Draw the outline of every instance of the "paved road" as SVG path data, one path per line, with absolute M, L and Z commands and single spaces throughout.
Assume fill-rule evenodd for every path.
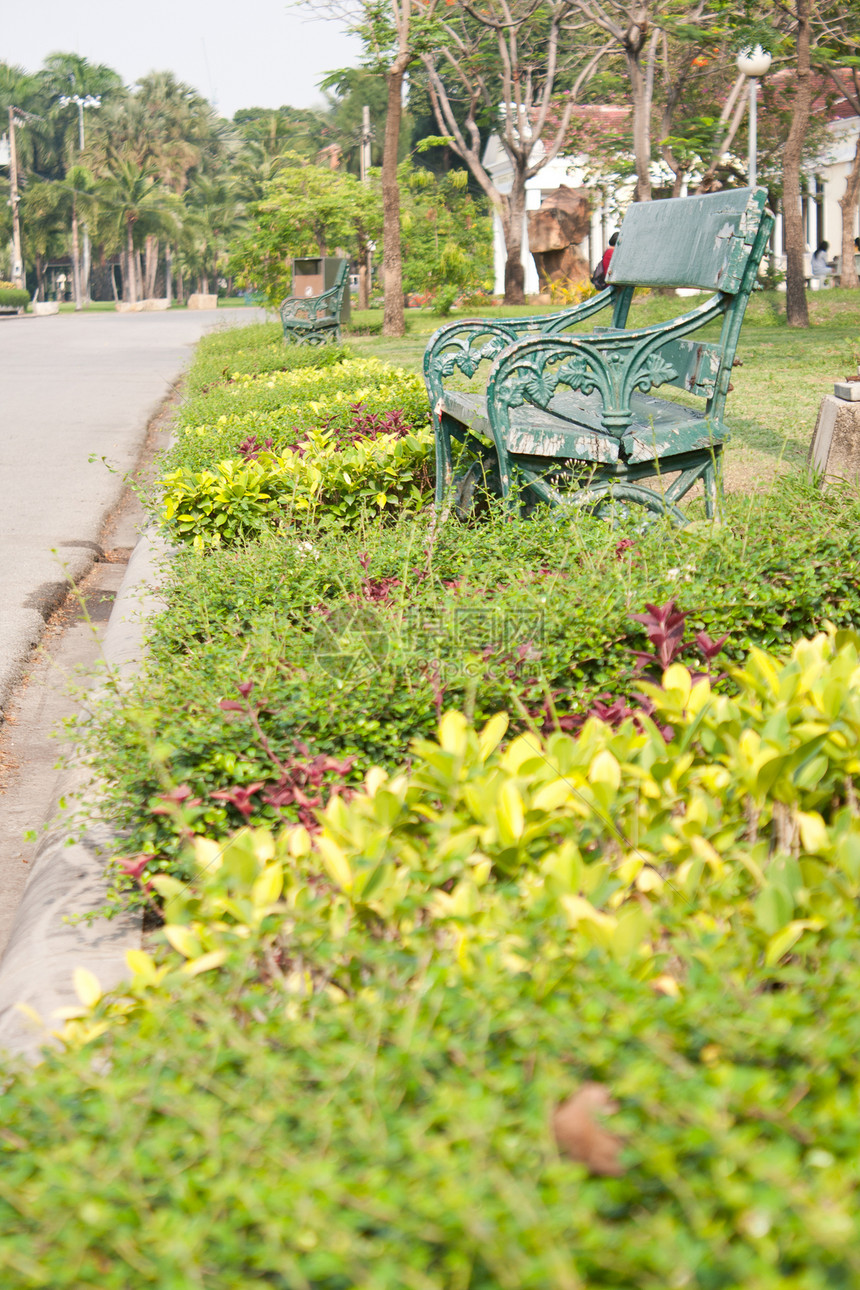
M 44 613 L 51 608 L 67 573 L 77 578 L 89 567 L 104 519 L 119 499 L 124 475 L 135 467 L 149 419 L 190 357 L 190 348 L 208 329 L 261 320 L 263 311 L 239 308 L 205 312 L 176 311 L 138 314 L 90 313 L 0 319 L 0 680 L 0 709 L 4 705 L 44 627 Z M 116 472 L 107 470 L 101 458 L 105 458 Z

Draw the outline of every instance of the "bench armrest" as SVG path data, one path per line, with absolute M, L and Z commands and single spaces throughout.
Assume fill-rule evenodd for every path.
M 558 333 L 611 305 L 619 289 L 609 287 L 581 304 L 553 314 L 528 316 L 520 318 L 456 320 L 443 326 L 429 340 L 424 357 L 424 373 L 432 403 L 442 394 L 445 378 L 458 369 L 471 378 L 481 364 L 495 359 L 502 350 L 523 336 Z
M 631 397 L 637 390 L 645 393 L 665 383 L 680 383 L 705 397 L 723 399 L 725 394 L 723 375 L 735 356 L 715 346 L 684 341 L 684 337 L 725 312 L 722 297 L 716 296 L 694 310 L 667 323 L 629 330 L 611 330 L 566 337 L 555 335 L 532 337 L 511 344 L 497 356 L 487 382 L 487 413 L 495 436 L 508 433 L 510 409 L 526 403 L 546 409 L 560 385 L 588 395 L 596 391 L 603 402 L 603 423 L 607 432 L 621 438 L 632 421 Z
M 282 320 L 289 318 L 300 318 L 312 321 L 319 318 L 339 315 L 342 304 L 343 284 L 339 284 L 315 297 L 289 297 L 281 303 L 279 310 Z

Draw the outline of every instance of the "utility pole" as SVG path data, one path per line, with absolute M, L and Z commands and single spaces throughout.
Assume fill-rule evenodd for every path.
M 24 275 L 20 224 L 17 159 L 15 131 L 16 121 L 16 109 L 10 105 L 9 112 L 10 176 L 10 181 L 13 234 L 12 281 L 16 287 L 25 288 L 26 284 Z
M 73 250 L 76 309 L 80 309 L 83 304 L 88 306 L 91 302 L 90 293 L 91 265 L 91 247 L 88 228 L 85 222 L 81 223 L 83 250 L 82 257 L 79 257 L 77 245 L 77 225 L 76 200 L 73 196 L 75 207 L 73 214 Z M 101 104 L 101 95 L 63 95 L 58 101 L 61 106 L 76 105 L 78 110 L 79 140 L 79 156 L 83 152 L 85 144 L 84 121 L 84 107 L 98 108 Z M 69 75 L 73 89 L 75 82 L 74 73 Z
M 371 148 L 372 132 L 370 122 L 370 106 L 364 105 L 362 116 L 362 127 L 360 151 L 360 178 L 363 183 L 368 182 L 371 159 Z

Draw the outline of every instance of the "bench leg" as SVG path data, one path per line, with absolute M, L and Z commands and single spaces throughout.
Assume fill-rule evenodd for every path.
M 705 497 L 706 518 L 722 521 L 723 485 L 722 452 L 715 453 L 702 475 Z
M 436 476 L 435 495 L 435 504 L 437 509 L 441 509 L 448 498 L 453 484 L 453 459 L 451 442 L 452 428 L 455 424 L 450 416 L 442 411 L 434 412 Z

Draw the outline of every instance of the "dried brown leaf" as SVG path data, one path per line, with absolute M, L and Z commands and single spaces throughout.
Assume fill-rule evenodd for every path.
M 602 1084 L 591 1082 L 585 1084 L 555 1110 L 553 1116 L 553 1128 L 559 1150 L 570 1158 L 584 1164 L 594 1175 L 619 1176 L 625 1171 L 618 1158 L 623 1145 L 621 1139 L 607 1130 L 595 1117 L 615 1112 L 618 1108 L 607 1088 Z

